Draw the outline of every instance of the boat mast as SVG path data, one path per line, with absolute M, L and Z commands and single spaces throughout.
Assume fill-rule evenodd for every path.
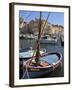
M 38 36 L 37 45 L 36 56 L 35 60 L 37 65 L 39 64 L 39 60 L 40 52 L 40 41 L 41 29 L 41 13 L 40 11 L 40 15 L 39 24 L 39 32 Z

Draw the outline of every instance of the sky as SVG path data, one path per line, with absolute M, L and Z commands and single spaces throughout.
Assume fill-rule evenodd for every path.
M 50 12 L 50 17 L 49 15 L 48 22 L 50 22 L 51 24 L 60 25 L 64 26 L 64 13 L 62 12 Z M 29 22 L 30 20 L 34 20 L 35 18 L 39 18 L 40 12 L 34 11 L 28 11 L 20 10 L 19 13 L 19 17 L 25 18 L 24 19 L 24 20 Z M 49 13 L 49 12 L 42 12 L 42 17 L 41 18 L 46 20 Z

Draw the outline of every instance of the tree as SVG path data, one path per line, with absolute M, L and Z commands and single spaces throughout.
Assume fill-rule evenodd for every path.
M 25 20 L 21 17 L 19 17 L 19 25 L 23 23 L 24 21 Z
M 24 19 L 21 17 L 19 17 L 19 30 L 22 30 L 23 29 Z

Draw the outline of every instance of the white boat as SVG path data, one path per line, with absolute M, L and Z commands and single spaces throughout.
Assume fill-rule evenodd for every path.
M 44 43 L 45 44 L 49 43 L 52 44 L 56 44 L 58 40 L 57 39 L 56 37 L 55 39 L 50 37 L 47 35 L 43 36 L 40 40 L 40 43 Z
M 21 49 L 19 51 L 19 56 L 20 60 L 25 59 L 25 60 L 31 58 L 33 56 L 34 50 L 33 51 L 32 47 L 27 48 Z M 41 49 L 40 52 L 42 54 L 46 52 L 46 50 L 45 49 Z M 35 57 L 36 52 L 34 55 Z

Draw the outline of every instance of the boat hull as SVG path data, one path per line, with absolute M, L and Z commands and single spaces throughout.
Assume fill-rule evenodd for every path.
M 46 74 L 50 74 L 49 73 L 54 71 L 60 67 L 61 67 L 61 62 L 60 62 L 55 65 L 51 66 L 47 68 L 37 69 L 32 69 L 28 71 L 29 77 L 29 78 L 33 78 L 42 76 Z M 27 75 L 24 77 L 23 76 L 24 79 L 28 78 Z
M 26 67 L 23 67 L 20 71 L 22 70 L 22 72 L 20 76 L 20 78 L 24 79 L 23 78 L 25 79 L 28 78 L 32 78 L 41 76 L 47 74 L 48 74 L 53 71 L 54 71 L 58 68 L 62 66 L 62 58 L 61 54 L 57 53 L 55 54 L 58 56 L 59 57 L 57 62 L 55 63 L 53 63 L 45 67 L 29 67 L 27 68 L 28 74 L 28 75 L 26 74 L 25 76 L 24 74 L 26 70 Z M 50 53 L 53 54 L 54 54 L 56 53 Z M 49 53 L 47 53 L 49 54 L 51 54 Z M 28 62 L 27 60 L 26 62 Z M 29 75 L 29 77 L 27 76 Z
M 57 42 L 57 40 L 51 40 L 44 39 L 40 40 L 40 43 L 48 44 L 48 43 L 52 44 L 56 44 Z

